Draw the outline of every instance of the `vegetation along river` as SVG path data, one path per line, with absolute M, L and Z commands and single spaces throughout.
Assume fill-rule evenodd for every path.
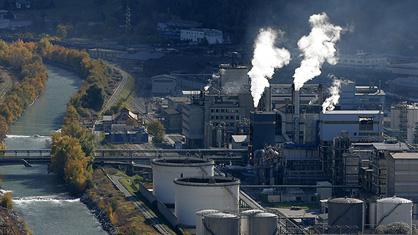
M 70 197 L 61 182 L 57 180 L 55 176 L 47 173 L 47 165 L 33 165 L 33 167 L 26 167 L 22 165 L 0 165 L 1 186 L 6 190 L 13 191 L 15 209 L 22 214 L 34 234 L 46 235 L 107 234 L 102 229 L 98 221 L 83 203 L 77 198 Z M 54 66 L 48 66 L 48 79 L 45 92 L 28 108 L 15 124 L 11 126 L 8 137 L 6 139 L 6 145 L 8 149 L 39 149 L 47 147 L 52 133 L 59 129 L 62 124 L 67 102 L 70 98 L 79 88 L 81 81 L 75 74 Z

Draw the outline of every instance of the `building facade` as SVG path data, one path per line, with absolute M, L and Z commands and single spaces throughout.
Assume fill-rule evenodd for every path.
M 183 41 L 188 41 L 194 43 L 201 43 L 205 41 L 210 45 L 217 44 L 223 44 L 224 41 L 223 36 L 223 32 L 219 30 L 214 29 L 200 28 L 196 28 L 192 29 L 184 29 L 180 30 L 180 40 Z
M 387 196 L 397 196 L 409 199 L 414 201 L 418 200 L 418 152 L 401 152 L 399 153 L 392 153 L 387 156 Z
M 412 104 L 402 103 L 391 107 L 391 123 L 390 127 L 393 134 L 395 136 L 402 141 L 404 141 L 410 144 L 417 144 L 418 142 L 417 130 L 418 124 L 418 104 Z

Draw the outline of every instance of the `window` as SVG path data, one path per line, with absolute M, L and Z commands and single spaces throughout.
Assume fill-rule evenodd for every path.
M 360 117 L 359 120 L 359 130 L 362 131 L 372 131 L 373 129 L 373 118 L 371 117 Z

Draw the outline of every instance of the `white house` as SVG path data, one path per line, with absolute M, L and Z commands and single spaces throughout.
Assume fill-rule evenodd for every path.
M 213 29 L 199 28 L 195 28 L 193 29 L 182 29 L 180 32 L 180 40 L 183 41 L 189 41 L 194 43 L 198 43 L 204 41 L 202 40 L 207 40 L 207 41 L 210 45 L 215 44 L 221 44 L 224 42 L 223 37 L 223 32 L 219 30 Z

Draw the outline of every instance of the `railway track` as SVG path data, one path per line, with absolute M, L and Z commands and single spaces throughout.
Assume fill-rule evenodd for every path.
M 174 235 L 177 234 L 166 225 L 162 223 L 161 222 L 157 215 L 141 201 L 137 200 L 135 195 L 131 194 L 119 181 L 120 177 L 119 176 L 107 175 L 107 176 L 118 189 L 120 191 L 125 195 L 125 197 L 132 201 L 143 215 L 144 216 L 146 220 L 150 222 L 149 224 L 161 234 L 166 235 Z

